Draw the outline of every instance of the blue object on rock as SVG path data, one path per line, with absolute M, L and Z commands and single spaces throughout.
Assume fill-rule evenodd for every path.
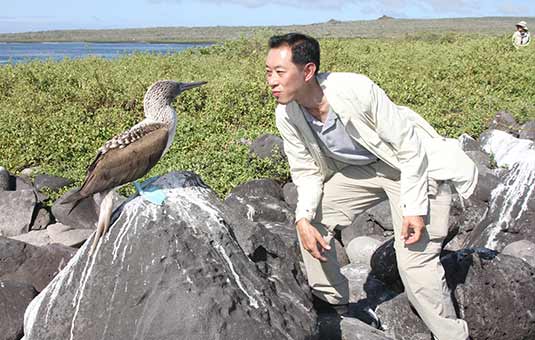
M 133 183 L 136 189 L 140 195 L 146 200 L 154 204 L 158 205 L 162 205 L 166 198 L 166 194 L 164 193 L 162 189 L 157 186 L 149 185 L 154 181 L 159 178 L 158 176 L 156 177 L 152 177 L 140 184 L 139 182 L 135 181 Z

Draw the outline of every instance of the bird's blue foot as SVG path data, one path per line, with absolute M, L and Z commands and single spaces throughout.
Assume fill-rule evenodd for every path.
M 153 182 L 160 177 L 157 176 L 156 177 L 152 177 L 140 184 L 139 182 L 135 181 L 133 183 L 136 189 L 140 195 L 146 200 L 154 204 L 158 205 L 162 205 L 166 198 L 166 195 L 160 187 L 151 185 L 152 181 Z

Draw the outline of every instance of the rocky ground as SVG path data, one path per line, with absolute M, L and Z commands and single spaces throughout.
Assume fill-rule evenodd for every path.
M 296 195 L 294 184 L 262 179 L 241 184 L 222 201 L 194 172 L 172 172 L 155 181 L 169 196 L 163 206 L 152 205 L 139 197 L 124 198 L 117 195 L 114 222 L 92 256 L 88 255 L 88 244 L 96 222 L 98 197 L 85 201 L 68 214 L 69 205 L 61 205 L 61 197 L 50 209 L 44 206 L 44 188 L 50 192 L 71 184 L 68 180 L 48 175 L 28 176 L 27 172 L 16 177 L 0 167 L 0 319 L 1 339 L 239 339 L 430 339 L 430 333 L 411 308 L 399 279 L 392 242 L 392 224 L 387 204 L 381 204 L 365 212 L 340 234 L 337 251 L 350 285 L 352 318 L 315 311 L 302 268 L 293 224 Z M 480 175 L 478 189 L 469 200 L 454 199 L 450 220 L 450 233 L 443 251 L 442 260 L 459 316 L 467 320 L 473 339 L 535 339 L 535 121 L 520 126 L 506 113 L 500 112 L 487 131 L 477 141 L 465 135 L 458 138 L 466 152 L 478 164 Z M 280 142 L 276 136 L 263 136 L 251 144 L 251 152 L 267 158 Z

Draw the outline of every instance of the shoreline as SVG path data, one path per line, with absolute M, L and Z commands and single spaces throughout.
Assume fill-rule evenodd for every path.
M 0 40 L 0 44 L 7 44 L 18 43 L 22 44 L 43 43 L 94 43 L 98 44 L 100 43 L 119 44 L 123 43 L 142 44 L 202 44 L 211 45 L 216 44 L 222 41 L 203 41 L 183 40 L 171 41 L 165 40 L 161 41 L 157 40 L 152 41 L 124 40 Z

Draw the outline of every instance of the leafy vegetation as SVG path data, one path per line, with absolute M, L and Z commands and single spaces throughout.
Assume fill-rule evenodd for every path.
M 533 21 L 534 17 L 491 17 L 469 18 L 417 19 L 398 19 L 381 17 L 376 20 L 341 21 L 332 19 L 326 22 L 307 25 L 275 26 L 223 26 L 201 27 L 168 27 L 86 30 L 61 30 L 7 34 L 0 34 L 0 41 L 34 42 L 45 41 L 75 41 L 100 42 L 211 42 L 237 39 L 241 37 L 252 37 L 259 31 L 270 31 L 278 33 L 295 32 L 301 32 L 320 38 L 346 38 L 365 37 L 370 38 L 401 37 L 417 35 L 424 33 L 431 35 L 439 35 L 449 32 L 468 34 L 493 35 L 512 34 L 515 29 L 514 24 L 521 20 Z
M 34 62 L 0 67 L 0 164 L 15 173 L 27 167 L 39 166 L 41 171 L 73 179 L 80 184 L 96 151 L 109 137 L 122 131 L 143 118 L 142 100 L 146 88 L 157 79 L 175 79 L 181 81 L 207 80 L 209 85 L 183 93 L 175 103 L 179 119 L 175 141 L 169 152 L 151 172 L 150 176 L 177 170 L 191 170 L 201 175 L 207 184 L 223 196 L 234 186 L 253 178 L 269 177 L 283 179 L 288 176 L 288 169 L 262 160 L 251 160 L 243 140 L 252 140 L 265 133 L 277 133 L 274 123 L 274 102 L 265 83 L 264 69 L 267 35 L 254 38 L 230 41 L 220 45 L 168 55 L 137 54 L 114 60 L 106 60 L 93 57 L 59 62 Z M 322 70 L 362 72 L 378 83 L 396 103 L 406 105 L 423 115 L 442 134 L 455 137 L 464 132 L 477 138 L 497 111 L 508 110 L 521 122 L 535 118 L 535 54 L 532 46 L 517 51 L 510 45 L 509 36 L 478 38 L 450 34 L 417 36 L 401 39 L 322 39 Z

